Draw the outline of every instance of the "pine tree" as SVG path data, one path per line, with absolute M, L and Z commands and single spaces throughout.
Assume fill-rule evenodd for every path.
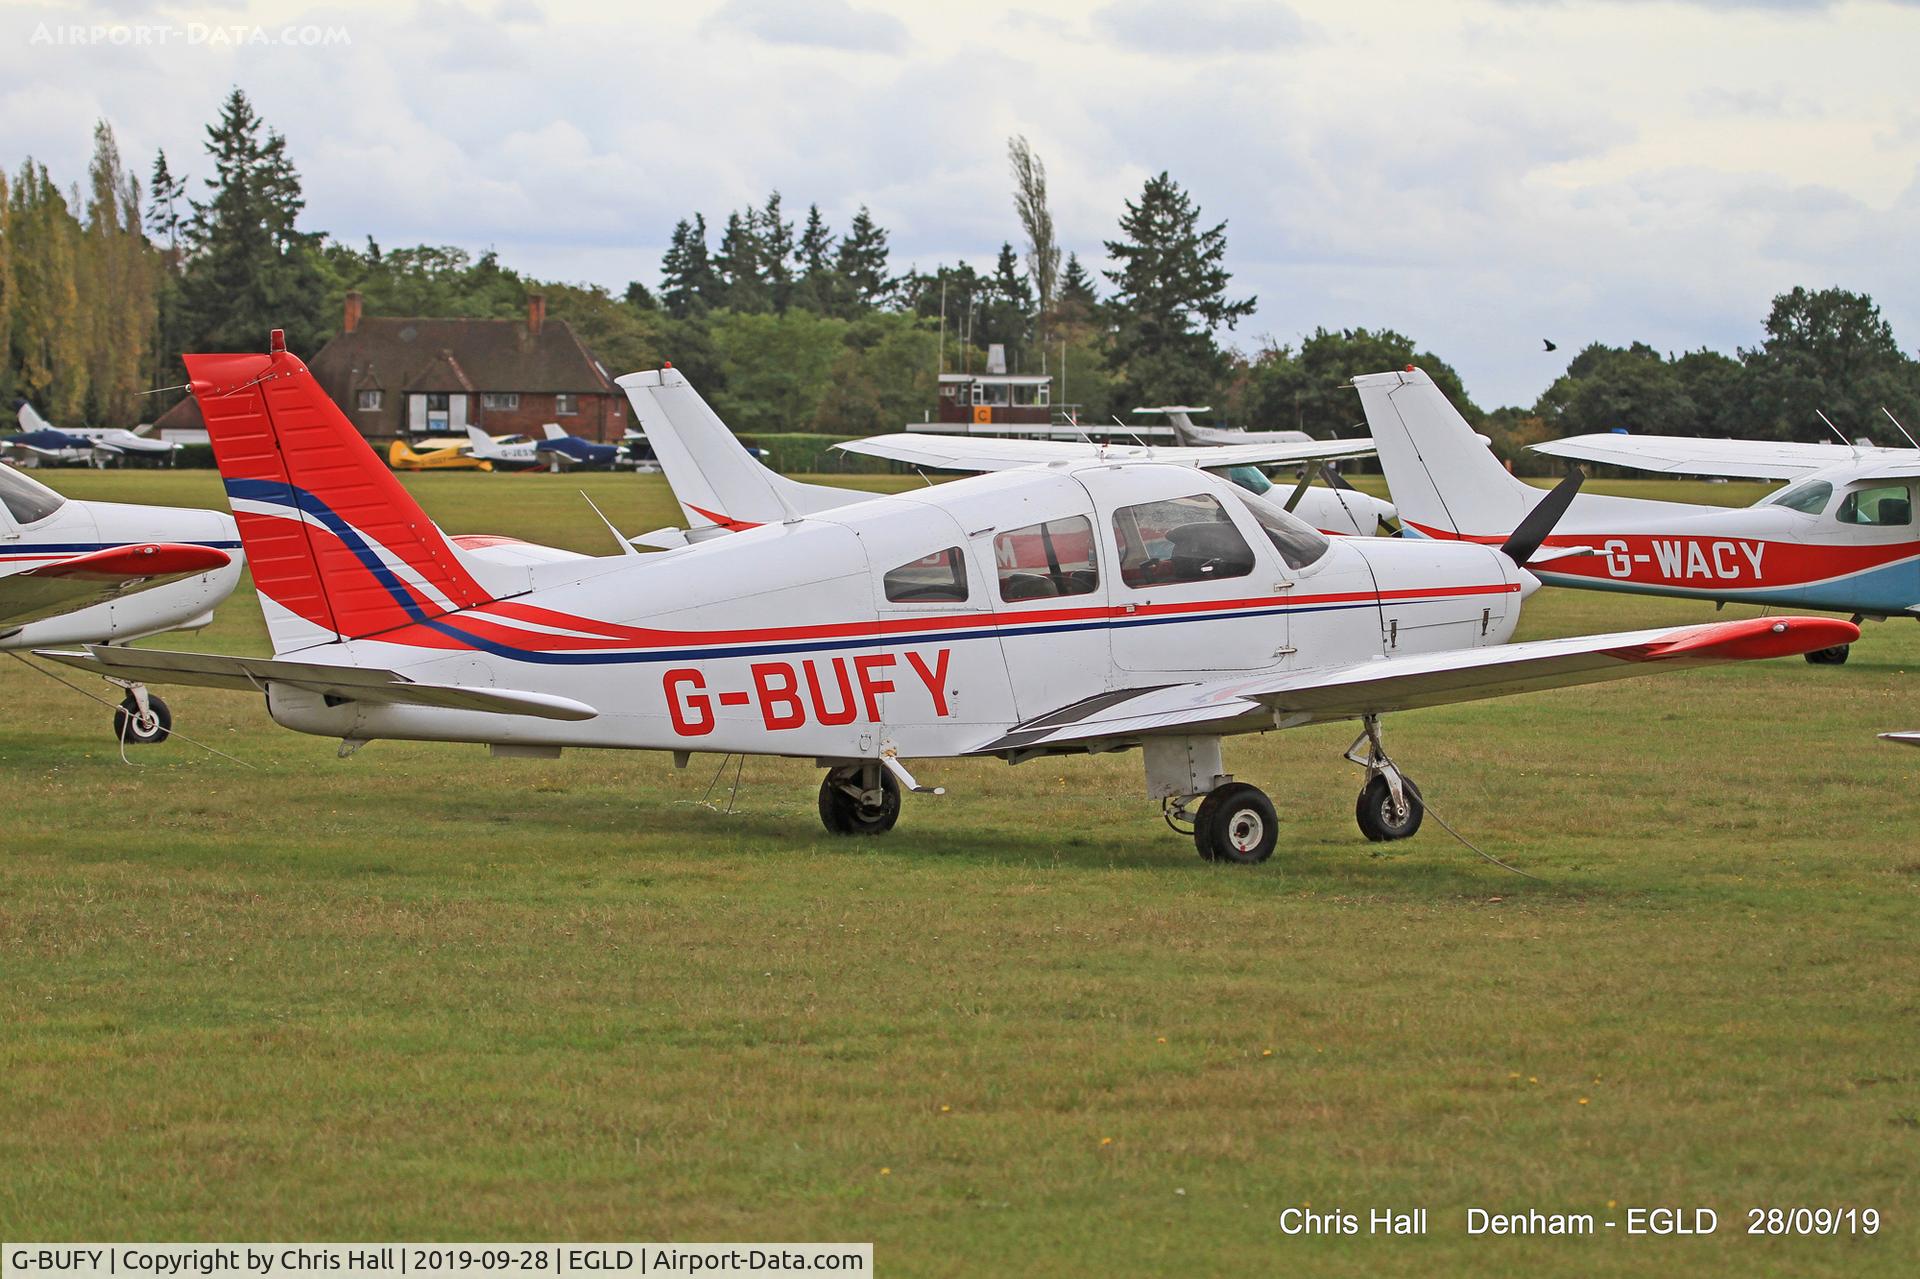
M 991 295 L 984 326 L 985 342 L 1005 344 L 1011 370 L 1020 367 L 1020 358 L 1029 342 L 1034 311 L 1033 296 L 1028 279 L 1020 271 L 1019 258 L 1010 243 L 1003 243 L 990 281 Z
M 837 282 L 834 264 L 834 237 L 824 221 L 817 204 L 811 204 L 794 254 L 801 270 L 795 289 L 794 304 L 804 309 L 824 314 L 831 312 L 836 306 Z
M 262 346 L 271 328 L 284 328 L 292 348 L 311 351 L 326 330 L 323 315 L 325 291 L 316 266 L 318 236 L 297 231 L 296 222 L 304 204 L 300 183 L 281 135 L 266 128 L 241 90 L 235 89 L 224 103 L 220 120 L 208 128 L 207 152 L 214 160 L 215 176 L 206 180 L 210 198 L 192 202 L 193 215 L 188 225 L 189 253 L 183 288 L 184 325 L 190 344 L 200 348 L 249 350 Z
M 1222 324 L 1229 328 L 1254 309 L 1255 299 L 1228 300 L 1225 294 L 1232 275 L 1223 267 L 1226 222 L 1201 231 L 1199 208 L 1165 171 L 1145 183 L 1139 202 L 1129 201 L 1120 223 L 1122 238 L 1104 245 L 1118 266 L 1104 274 L 1117 288 L 1111 307 L 1115 322 L 1114 353 L 1133 394 L 1150 402 L 1192 402 L 1204 398 L 1224 371 L 1224 361 L 1213 334 Z
M 717 304 L 713 267 L 706 242 L 706 226 L 703 215 L 696 213 L 691 222 L 683 219 L 676 224 L 667 250 L 662 259 L 662 281 L 661 298 L 669 313 L 676 318 L 684 319 L 702 312 Z
M 1074 253 L 1069 253 L 1058 291 L 1056 306 L 1064 318 L 1083 321 L 1089 319 L 1099 304 L 1094 278 L 1084 268 Z
M 891 290 L 893 282 L 887 275 L 888 255 L 888 233 L 874 222 L 867 207 L 862 205 L 852 220 L 848 233 L 839 244 L 835 260 L 836 271 L 845 283 L 847 296 L 840 300 L 839 311 L 851 314 L 879 306 Z
M 186 197 L 186 183 L 184 178 L 175 178 L 171 172 L 163 149 L 157 151 L 152 173 L 146 215 L 146 226 L 152 237 L 165 251 L 169 268 L 177 271 L 180 264 L 182 235 L 185 228 L 185 222 L 179 206 Z
M 757 222 L 763 256 L 764 272 L 773 311 L 784 314 L 792 302 L 794 289 L 794 271 L 796 246 L 792 221 L 782 221 L 781 196 L 776 189 L 769 196 L 759 215 Z
M 765 244 L 760 231 L 758 211 L 750 209 L 744 213 L 731 213 L 713 260 L 715 272 L 720 282 L 724 307 L 737 312 L 754 313 L 768 311 L 771 306 Z

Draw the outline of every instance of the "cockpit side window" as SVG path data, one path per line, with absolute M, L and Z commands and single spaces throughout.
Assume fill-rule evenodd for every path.
M 67 499 L 6 465 L 0 465 L 0 501 L 16 523 L 23 525 L 34 523 L 56 513 Z
M 1838 522 L 1855 525 L 1886 527 L 1908 526 L 1913 522 L 1911 490 L 1905 485 L 1881 485 L 1849 492 L 1837 512 Z
M 1254 570 L 1254 554 L 1219 501 L 1212 495 L 1203 494 L 1139 504 L 1116 509 L 1112 521 L 1120 555 L 1122 581 L 1131 588 L 1142 589 L 1160 585 L 1210 581 L 1245 576 Z
M 1289 568 L 1303 569 L 1318 561 L 1330 547 L 1328 539 L 1303 521 L 1266 499 L 1246 492 L 1236 492 L 1235 496 L 1247 507 Z
M 1832 496 L 1833 488 L 1827 481 L 1816 480 L 1784 489 L 1770 498 L 1770 503 L 1797 512 L 1816 515 L 1825 509 Z

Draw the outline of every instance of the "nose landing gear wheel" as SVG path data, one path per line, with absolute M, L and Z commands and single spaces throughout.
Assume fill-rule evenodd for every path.
M 1806 663 L 1824 665 L 1844 665 L 1850 656 L 1850 645 L 1839 645 L 1810 651 L 1804 654 Z
M 170 736 L 171 720 L 170 709 L 163 700 L 151 694 L 147 696 L 147 712 L 143 714 L 133 694 L 129 693 L 114 713 L 114 730 L 116 738 L 124 743 L 140 745 L 164 743 Z
M 1255 865 L 1269 858 L 1275 849 L 1278 831 L 1277 812 L 1267 796 L 1251 784 L 1235 782 L 1211 791 L 1202 802 L 1195 817 L 1194 838 L 1198 852 L 1203 859 Z
M 840 835 L 881 835 L 892 829 L 898 818 L 901 802 L 899 785 L 888 771 L 880 770 L 877 803 L 871 799 L 872 792 L 862 790 L 860 769 L 834 769 L 828 773 L 819 790 L 818 809 L 823 825 L 829 833 Z
M 1367 782 L 1356 801 L 1356 819 L 1360 829 L 1370 842 L 1385 842 L 1408 838 L 1419 830 L 1424 816 L 1424 808 L 1417 785 L 1402 774 L 1401 783 L 1405 799 L 1405 812 L 1397 812 L 1390 786 L 1385 776 L 1376 775 Z

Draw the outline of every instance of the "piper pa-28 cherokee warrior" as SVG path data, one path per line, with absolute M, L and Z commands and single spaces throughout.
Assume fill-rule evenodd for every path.
M 1920 535 L 1914 523 L 1914 489 L 1920 481 L 1920 450 L 1606 434 L 1575 437 L 1536 446 L 1537 452 L 1670 473 L 1742 476 L 1792 481 L 1751 507 L 1731 508 L 1605 495 L 1580 495 L 1548 540 L 1549 548 L 1582 548 L 1535 569 L 1547 584 L 1853 613 L 1856 618 L 1920 617 Z M 1404 526 L 1423 536 L 1498 544 L 1547 496 L 1508 474 L 1424 372 L 1411 370 L 1354 379 Z M 1848 657 L 1845 644 L 1807 653 L 1809 661 L 1838 665 Z
M 0 463 L 0 650 L 21 650 L 51 643 L 120 643 L 165 632 L 202 628 L 237 585 L 241 570 L 240 539 L 231 516 L 215 511 L 71 500 L 9 466 Z M 159 743 L 171 734 L 170 709 L 137 679 L 119 680 L 127 694 L 114 716 L 115 735 L 125 743 Z
M 1507 645 L 1532 578 L 1525 567 L 1558 510 L 1546 506 L 1503 546 L 1325 537 L 1274 505 L 1196 467 L 1098 461 L 1000 471 L 715 536 L 662 553 L 500 563 L 470 552 L 436 528 L 275 333 L 268 354 L 188 355 L 185 361 L 250 558 L 275 651 L 271 660 L 99 647 L 47 656 L 108 675 L 261 690 L 277 723 L 355 746 L 373 738 L 480 742 L 509 754 L 554 754 L 566 746 L 810 756 L 826 770 L 818 806 L 829 831 L 878 834 L 895 824 L 911 758 L 990 756 L 1016 763 L 1036 756 L 1144 748 L 1147 788 L 1212 861 L 1261 862 L 1274 851 L 1278 818 L 1267 796 L 1223 771 L 1222 737 L 1343 719 L 1365 725 L 1348 756 L 1367 770 L 1356 816 L 1371 839 L 1404 838 L 1421 824 L 1420 792 L 1383 750 L 1379 717 L 1388 712 L 1713 663 L 1798 653 L 1857 635 L 1844 620 L 1782 617 Z M 665 369 L 620 378 L 647 423 L 713 417 L 683 376 Z

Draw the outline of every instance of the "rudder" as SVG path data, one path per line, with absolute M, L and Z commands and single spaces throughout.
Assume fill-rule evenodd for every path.
M 1511 532 L 1544 494 L 1512 476 L 1423 370 L 1410 369 L 1353 378 L 1396 507 L 1403 524 L 1431 537 L 1497 539 Z
M 285 351 L 277 331 L 271 353 L 183 356 L 262 600 L 276 653 L 374 634 L 483 603 L 492 596 L 470 573 L 457 552 L 321 388 L 301 360 Z

